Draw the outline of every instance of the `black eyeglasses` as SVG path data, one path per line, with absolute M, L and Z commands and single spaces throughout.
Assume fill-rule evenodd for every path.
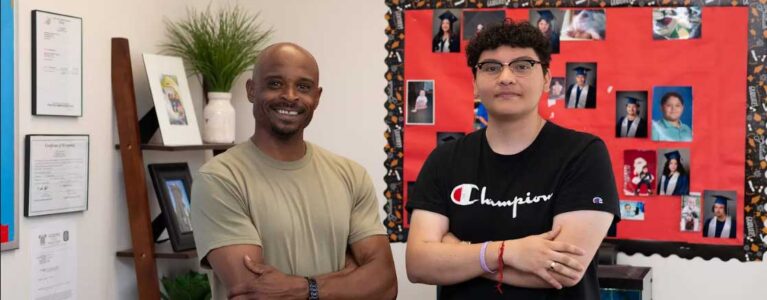
M 497 76 L 501 74 L 504 66 L 509 66 L 513 74 L 517 76 L 523 77 L 531 74 L 534 68 L 535 64 L 543 64 L 539 61 L 528 59 L 521 59 L 512 61 L 507 64 L 502 63 L 493 61 L 487 62 L 481 62 L 476 65 L 476 69 L 481 73 L 494 76 Z

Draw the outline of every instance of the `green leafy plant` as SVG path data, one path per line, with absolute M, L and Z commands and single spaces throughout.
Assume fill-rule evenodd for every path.
M 172 278 L 164 277 L 160 280 L 164 289 L 161 295 L 162 299 L 167 300 L 210 300 L 212 296 L 208 278 L 206 274 L 190 271 L 189 273 Z
M 204 11 L 188 10 L 186 19 L 175 22 L 165 19 L 167 29 L 166 34 L 168 41 L 160 45 L 167 54 L 181 57 L 186 63 L 192 75 L 202 75 L 204 89 L 209 92 L 230 92 L 234 81 L 241 74 L 247 70 L 255 63 L 262 48 L 272 33 L 272 29 L 262 30 L 261 24 L 257 22 L 259 14 L 249 14 L 246 10 L 235 6 L 221 9 L 214 14 L 209 7 Z

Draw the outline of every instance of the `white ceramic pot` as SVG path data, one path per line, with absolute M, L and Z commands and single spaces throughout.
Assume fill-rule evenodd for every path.
M 206 143 L 233 143 L 235 139 L 235 110 L 231 103 L 231 93 L 217 92 L 209 92 L 208 97 L 209 103 L 204 107 L 203 116 L 205 121 L 203 131 L 203 141 Z

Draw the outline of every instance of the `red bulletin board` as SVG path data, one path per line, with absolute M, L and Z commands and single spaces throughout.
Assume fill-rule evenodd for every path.
M 743 245 L 744 207 L 744 179 L 746 122 L 746 87 L 748 7 L 704 7 L 702 15 L 702 35 L 701 39 L 665 41 L 652 39 L 652 7 L 638 8 L 606 8 L 606 39 L 602 41 L 562 41 L 560 54 L 552 54 L 551 72 L 553 77 L 565 77 L 565 63 L 597 62 L 597 109 L 566 109 L 564 101 L 558 101 L 550 108 L 545 93 L 539 106 L 540 113 L 545 118 L 562 126 L 594 134 L 602 138 L 608 145 L 621 200 L 640 200 L 645 202 L 645 221 L 621 221 L 617 228 L 617 239 L 681 242 L 716 245 Z M 434 80 L 435 125 L 404 125 L 404 156 L 403 183 L 414 182 L 425 159 L 436 146 L 436 132 L 469 132 L 473 130 L 473 98 L 471 70 L 467 67 L 464 51 L 467 41 L 461 41 L 461 53 L 431 53 L 433 10 L 405 10 L 404 80 Z M 737 239 L 703 238 L 701 232 L 681 232 L 679 228 L 681 201 L 679 196 L 624 196 L 623 191 L 623 150 L 659 150 L 668 148 L 685 148 L 690 150 L 690 191 L 702 193 L 706 190 L 733 190 L 737 195 L 736 217 Z M 693 142 L 656 142 L 649 139 L 615 139 L 616 91 L 647 91 L 650 116 L 652 112 L 654 86 L 691 86 L 693 95 Z M 529 9 L 505 9 L 506 17 L 515 20 L 528 20 Z M 405 202 L 408 196 L 405 188 Z

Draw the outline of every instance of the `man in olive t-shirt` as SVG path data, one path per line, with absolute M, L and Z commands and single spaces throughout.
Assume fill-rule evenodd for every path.
M 322 90 L 318 85 L 319 73 L 316 62 L 309 52 L 295 44 L 283 43 L 269 46 L 261 53 L 252 78 L 247 84 L 248 99 L 252 102 L 256 124 L 255 133 L 251 139 L 214 158 L 200 169 L 200 175 L 193 185 L 192 218 L 195 240 L 202 266 L 212 268 L 215 275 L 212 281 L 214 299 L 254 297 L 259 299 L 396 298 L 396 278 L 390 247 L 378 214 L 375 190 L 365 170 L 359 165 L 303 140 L 303 130 L 311 120 Z M 345 258 L 348 249 L 350 259 Z

